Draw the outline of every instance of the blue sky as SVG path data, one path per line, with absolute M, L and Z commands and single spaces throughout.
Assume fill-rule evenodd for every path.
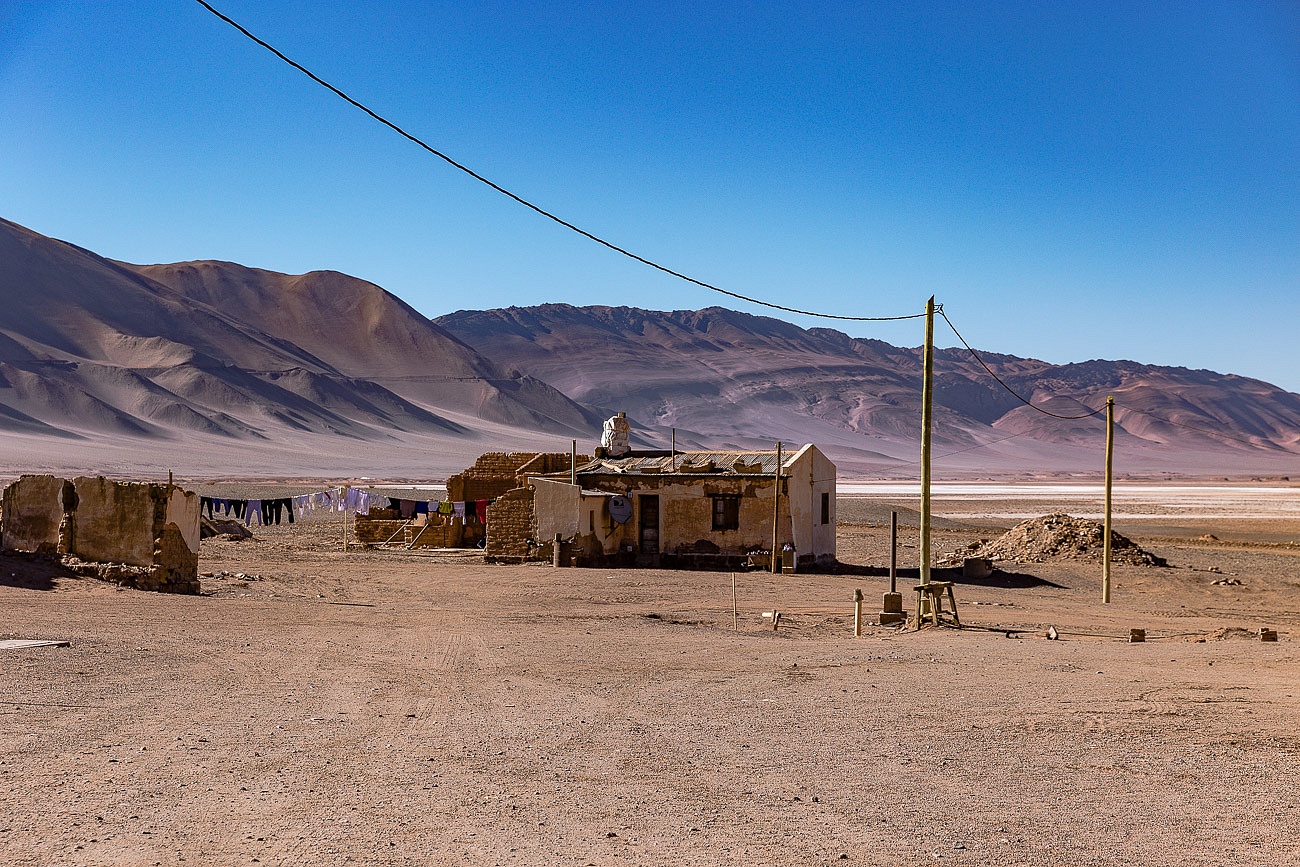
M 1061 362 L 1123 358 L 1256 376 L 1300 393 L 1300 8 L 1294 3 L 672 3 L 639 4 L 383 3 L 219 0 L 213 4 L 314 71 L 455 159 L 572 222 L 662 264 L 733 291 L 820 311 L 867 316 L 918 313 L 932 293 L 976 347 Z M 377 282 L 432 317 L 452 310 L 558 302 L 694 309 L 715 304 L 766 313 L 626 260 L 494 193 L 324 91 L 188 0 L 122 3 L 6 1 L 0 8 L 0 216 L 115 258 L 144 263 L 213 258 L 295 273 L 329 267 Z M 841 324 L 785 316 L 907 346 L 921 343 L 921 323 Z M 939 344 L 956 343 L 941 321 Z

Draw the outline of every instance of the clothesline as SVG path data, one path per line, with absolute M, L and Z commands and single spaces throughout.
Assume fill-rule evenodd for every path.
M 369 516 L 372 496 L 368 491 L 344 486 L 289 497 L 251 499 L 200 497 L 200 511 L 210 519 L 215 519 L 218 512 L 224 517 L 233 514 L 236 520 L 243 519 L 246 526 L 250 526 L 255 516 L 259 525 L 280 524 L 285 517 L 290 525 L 295 522 L 295 511 L 300 518 L 317 511 L 350 513 Z
M 221 498 L 204 496 L 200 498 L 200 512 L 212 520 L 233 515 L 236 520 L 243 519 L 245 526 L 251 526 L 255 517 L 259 525 L 279 524 L 286 519 L 289 524 L 295 523 L 295 513 L 299 519 L 316 512 L 333 512 L 369 516 L 372 508 L 380 508 L 376 500 L 381 496 L 362 489 L 343 486 L 289 497 L 267 498 Z M 383 497 L 389 501 L 388 508 L 396 510 L 403 519 L 412 519 L 419 514 L 458 518 L 465 522 L 486 522 L 486 511 L 491 499 L 466 501 L 412 500 L 403 498 Z

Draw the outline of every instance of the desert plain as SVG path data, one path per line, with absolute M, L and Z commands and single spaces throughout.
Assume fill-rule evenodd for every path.
M 13 865 L 330 864 L 713 864 L 1196 865 L 1300 863 L 1300 489 L 1278 483 L 1258 486 L 1148 486 L 1119 495 L 1115 528 L 1170 563 L 1168 568 L 1115 565 L 1112 603 L 1100 603 L 1100 564 L 1082 559 L 1000 564 L 993 578 L 955 585 L 963 628 L 897 629 L 873 625 L 888 583 L 889 511 L 900 512 L 899 585 L 910 605 L 917 561 L 914 491 L 904 485 L 842 485 L 838 501 L 839 557 L 849 574 L 736 574 L 734 619 L 731 573 L 488 565 L 475 551 L 344 550 L 337 519 L 255 529 L 255 540 L 202 542 L 203 595 L 179 596 L 133 591 L 67 574 L 49 560 L 0 557 L 0 638 L 64 639 L 68 646 L 0 651 L 0 862 Z M 1094 486 L 939 486 L 935 556 L 993 537 L 1027 515 L 1099 512 Z M 853 637 L 852 590 L 864 591 L 868 625 Z M 1129 643 L 1130 628 L 1146 629 L 1147 642 Z M 1277 630 L 1277 643 L 1259 641 L 1260 628 Z M 763 612 L 783 612 L 778 631 Z

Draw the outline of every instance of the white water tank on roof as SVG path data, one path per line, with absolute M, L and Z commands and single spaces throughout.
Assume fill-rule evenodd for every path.
M 620 412 L 604 422 L 601 440 L 601 445 L 610 457 L 622 457 L 630 452 L 630 425 L 624 413 Z

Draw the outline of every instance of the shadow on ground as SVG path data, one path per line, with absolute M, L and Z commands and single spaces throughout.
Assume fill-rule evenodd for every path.
M 74 579 L 79 577 L 67 568 L 57 559 L 44 555 L 15 552 L 0 553 L 0 586 L 14 587 L 20 589 L 49 591 L 55 588 L 57 580 L 67 578 Z
M 1005 589 L 1025 589 L 1039 587 L 1065 589 L 1063 585 L 1028 573 L 1010 572 L 995 569 L 988 578 L 970 579 L 963 577 L 962 569 L 933 568 L 931 572 L 931 581 L 950 581 L 960 585 L 989 587 Z M 869 576 L 888 578 L 889 572 L 887 567 L 857 565 L 840 562 L 832 571 L 836 574 Z M 916 568 L 897 569 L 897 582 L 900 592 L 908 592 L 920 579 L 920 571 Z

